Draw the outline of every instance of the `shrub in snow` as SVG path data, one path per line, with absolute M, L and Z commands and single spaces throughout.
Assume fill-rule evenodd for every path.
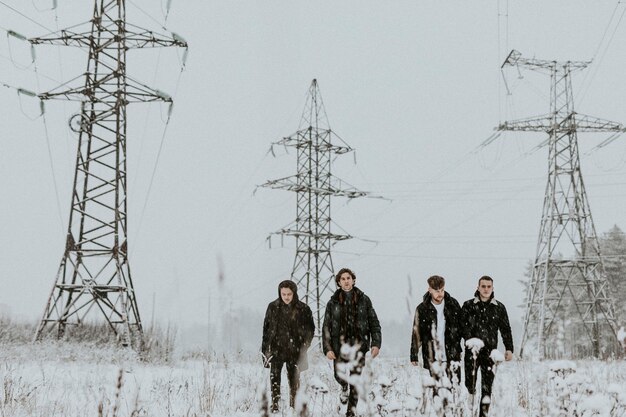
M 345 360 L 352 360 L 356 359 L 359 354 L 361 354 L 360 349 L 360 345 L 355 345 L 343 344 L 340 349 L 340 356 Z
M 309 382 L 308 386 L 311 392 L 315 394 L 325 394 L 329 392 L 328 386 L 317 376 L 314 376 Z
M 581 398 L 576 407 L 576 415 L 580 417 L 605 416 L 611 416 L 612 403 L 609 397 L 603 394 L 595 394 L 588 397 Z
M 346 362 L 341 362 L 337 363 L 337 373 L 338 377 L 350 384 L 356 386 L 361 382 L 361 375 L 355 374 L 351 374 L 360 364 L 359 362 L 363 354 L 360 350 L 360 346 L 358 345 L 352 346 L 344 343 L 340 349 L 341 358 Z
M 397 378 L 394 378 L 392 381 L 388 376 L 384 375 L 380 375 L 377 379 L 374 385 L 378 387 L 383 398 L 387 398 L 388 394 L 389 394 L 390 390 Z
M 620 384 L 612 383 L 607 387 L 607 392 L 611 400 L 611 416 L 626 416 L 626 387 Z
M 550 371 L 557 375 L 564 376 L 576 372 L 576 365 L 574 362 L 566 360 L 561 360 L 559 361 L 554 361 L 550 366 Z
M 555 361 L 549 367 L 550 373 L 548 381 L 547 393 L 543 399 L 544 411 L 549 413 L 545 415 L 559 415 L 570 416 L 575 408 L 575 399 L 572 398 L 572 392 L 565 378 L 576 370 L 576 365 L 570 361 Z
M 481 339 L 477 338 L 470 338 L 472 339 L 468 339 L 465 343 L 466 347 L 471 350 L 475 358 L 477 356 L 479 351 L 484 347 L 484 343 Z
M 318 410 L 322 410 L 324 407 L 325 401 L 329 392 L 328 385 L 323 381 L 322 381 L 318 375 L 313 375 L 304 389 L 302 387 L 296 398 L 296 410 L 301 410 L 305 408 L 307 412 L 314 412 Z
M 610 383 L 607 388 L 607 392 L 610 396 L 614 397 L 617 402 L 624 404 L 626 404 L 626 388 L 622 385 L 615 383 Z
M 446 368 L 446 363 L 441 361 L 443 354 L 443 347 L 439 342 L 435 334 L 433 334 L 434 345 L 435 349 L 434 356 L 435 360 L 430 365 L 430 375 L 424 375 L 422 382 L 423 391 L 422 396 L 422 414 L 429 406 L 437 416 L 458 416 L 468 412 L 467 405 L 465 399 L 462 395 L 463 391 L 455 371 L 460 368 L 460 362 L 450 362 L 449 367 L 452 372 L 450 376 Z M 483 343 L 479 339 L 475 339 L 477 345 Z
M 265 389 L 261 389 L 263 390 L 260 390 L 260 416 L 263 417 L 268 417 L 270 416 L 269 403 L 267 393 Z
M 496 364 L 496 365 L 504 361 L 505 359 L 504 355 L 499 351 L 497 349 L 493 349 L 490 355 L 491 360 Z

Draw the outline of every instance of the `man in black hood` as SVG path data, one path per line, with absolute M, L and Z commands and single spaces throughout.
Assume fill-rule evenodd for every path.
M 340 402 L 348 404 L 346 416 L 355 416 L 355 411 L 358 400 L 358 393 L 356 387 L 352 384 L 345 380 L 355 375 L 360 375 L 365 361 L 365 354 L 371 349 L 372 359 L 378 355 L 382 340 L 381 327 L 375 311 L 369 298 L 361 290 L 354 286 L 356 278 L 354 272 L 347 268 L 342 268 L 335 276 L 336 285 L 339 287 L 326 305 L 323 327 L 323 351 L 327 358 L 334 361 L 335 378 L 342 388 Z
M 463 322 L 460 304 L 445 289 L 445 279 L 437 274 L 428 278 L 428 290 L 423 298 L 423 302 L 418 305 L 415 312 L 411 342 L 410 357 L 412 365 L 418 365 L 418 353 L 421 346 L 423 366 L 433 374 L 432 363 L 438 361 L 446 364 L 446 376 L 452 380 L 455 374 L 457 383 L 460 383 L 461 378 L 460 365 L 462 328 Z
M 475 361 L 471 349 L 467 348 L 465 354 L 465 383 L 473 401 L 478 370 L 481 374 L 481 387 L 480 416 L 484 417 L 488 415 L 491 399 L 492 386 L 494 379 L 493 367 L 495 362 L 491 359 L 491 353 L 498 346 L 498 331 L 500 332 L 505 348 L 505 360 L 511 361 L 514 349 L 512 334 L 506 307 L 494 298 L 493 285 L 493 279 L 488 276 L 482 276 L 479 280 L 477 289 L 473 298 L 465 302 L 462 308 L 465 320 L 464 331 L 464 337 L 466 341 L 472 338 L 480 339 L 485 344 L 478 353 Z
M 270 368 L 270 376 L 272 403 L 271 412 L 278 412 L 280 400 L 281 373 L 284 364 L 286 364 L 290 393 L 290 407 L 295 407 L 295 397 L 299 387 L 299 372 L 308 369 L 307 352 L 314 334 L 315 327 L 311 310 L 307 305 L 298 299 L 297 286 L 293 281 L 285 280 L 278 285 L 278 298 L 269 304 L 265 316 L 263 328 L 263 335 L 261 351 L 263 355 L 264 366 Z

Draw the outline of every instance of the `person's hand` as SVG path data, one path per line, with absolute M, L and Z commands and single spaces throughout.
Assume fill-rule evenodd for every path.
M 371 352 L 372 358 L 376 358 L 374 357 L 378 356 L 380 349 L 380 348 L 375 346 L 371 348 Z
M 511 351 L 507 350 L 505 353 L 505 360 L 508 361 L 512 360 L 513 356 L 513 353 Z
M 418 361 L 413 361 L 410 363 L 414 366 L 418 366 Z
M 336 356 L 334 352 L 332 351 L 328 351 L 326 355 L 326 357 L 330 360 L 336 360 Z

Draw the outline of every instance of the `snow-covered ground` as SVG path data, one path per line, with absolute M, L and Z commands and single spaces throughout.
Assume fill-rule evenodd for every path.
M 0 415 L 4 417 L 40 416 L 44 417 L 129 416 L 242 417 L 261 416 L 262 392 L 268 388 L 268 371 L 261 366 L 260 358 L 250 355 L 213 355 L 202 358 L 179 359 L 169 364 L 144 363 L 132 351 L 68 343 L 47 344 L 7 344 L 0 346 Z M 491 417 L 532 416 L 626 416 L 626 363 L 622 361 L 606 362 L 597 361 L 528 363 L 516 361 L 503 363 L 498 367 L 492 404 Z M 424 369 L 411 366 L 406 359 L 368 359 L 362 382 L 368 393 L 360 402 L 359 412 L 365 416 L 437 416 L 429 388 L 422 386 L 430 379 Z M 330 362 L 321 357 L 312 356 L 309 370 L 302 374 L 302 388 L 297 407 L 305 402 L 310 416 L 339 416 L 338 384 L 334 380 Z M 458 391 L 458 408 L 454 415 L 468 415 L 465 390 Z M 283 404 L 280 415 L 296 415 Z M 286 374 L 283 380 L 283 398 L 287 396 Z

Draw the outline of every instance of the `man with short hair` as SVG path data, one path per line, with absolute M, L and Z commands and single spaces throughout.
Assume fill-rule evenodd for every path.
M 475 337 L 483 341 L 484 347 L 479 351 L 475 363 L 471 349 L 467 348 L 465 354 L 465 383 L 473 401 L 478 370 L 481 374 L 481 387 L 480 416 L 484 417 L 488 415 L 491 400 L 492 386 L 494 379 L 493 367 L 495 362 L 491 359 L 491 351 L 498 348 L 498 331 L 500 332 L 505 348 L 505 361 L 511 361 L 514 349 L 512 334 L 507 311 L 504 305 L 495 299 L 493 289 L 493 278 L 485 275 L 478 280 L 478 287 L 473 298 L 465 302 L 462 307 L 465 323 L 463 327 L 465 341 Z
M 445 279 L 437 274 L 428 278 L 428 288 L 423 297 L 423 301 L 416 307 L 411 341 L 410 360 L 413 365 L 418 365 L 418 354 L 421 347 L 422 353 L 423 367 L 429 370 L 432 376 L 433 372 L 431 365 L 434 361 L 444 362 L 447 375 L 452 381 L 454 375 L 458 384 L 461 379 L 460 366 L 462 327 L 463 322 L 461 308 L 457 300 L 445 291 Z
M 306 370 L 308 366 L 306 354 L 314 334 L 315 326 L 311 310 L 306 304 L 299 300 L 295 283 L 289 279 L 280 283 L 278 287 L 278 298 L 269 304 L 265 316 L 263 328 L 263 335 L 261 351 L 263 355 L 264 366 L 270 368 L 271 397 L 272 401 L 271 410 L 274 413 L 278 412 L 280 400 L 281 373 L 284 363 L 286 366 L 290 392 L 290 407 L 295 408 L 295 397 L 299 387 L 299 372 Z
M 374 359 L 379 353 L 382 340 L 381 327 L 375 311 L 368 296 L 355 286 L 356 276 L 349 268 L 342 268 L 334 277 L 338 288 L 326 305 L 323 327 L 323 351 L 327 358 L 334 361 L 334 370 L 335 378 L 342 388 L 340 399 L 343 404 L 348 403 L 346 417 L 355 416 L 358 394 L 356 387 L 345 379 L 361 374 L 362 368 L 365 362 L 365 355 L 371 348 L 371 355 Z

